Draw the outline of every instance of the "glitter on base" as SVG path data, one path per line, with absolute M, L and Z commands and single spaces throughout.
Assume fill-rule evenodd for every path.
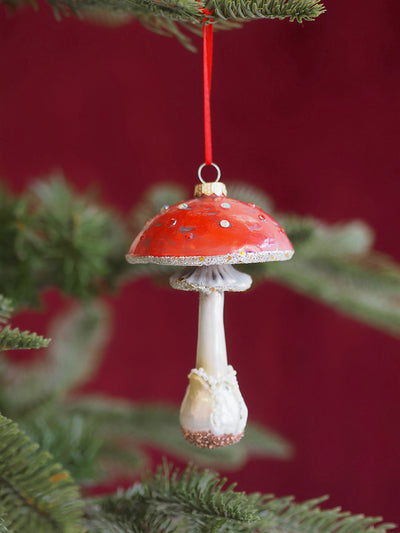
M 188 442 L 200 448 L 209 448 L 209 449 L 225 447 L 236 443 L 244 436 L 244 432 L 237 435 L 231 434 L 233 433 L 228 434 L 216 435 L 209 431 L 191 431 L 181 427 L 184 437 Z

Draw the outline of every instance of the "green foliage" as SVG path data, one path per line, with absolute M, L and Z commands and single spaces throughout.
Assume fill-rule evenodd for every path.
M 79 396 L 69 400 L 66 395 L 90 379 L 100 364 L 104 346 L 109 337 L 110 317 L 106 306 L 97 300 L 79 307 L 75 306 L 54 319 L 50 329 L 53 339 L 52 345 L 31 363 L 16 366 L 11 361 L 4 361 L 0 373 L 0 401 L 3 411 L 9 416 L 18 420 L 30 437 L 66 467 L 77 481 L 85 483 L 114 478 L 130 478 L 147 465 L 149 457 L 141 450 L 142 445 L 150 444 L 168 453 L 204 464 L 228 468 L 235 468 L 244 463 L 250 455 L 260 455 L 265 457 L 288 458 L 291 449 L 283 439 L 267 430 L 250 426 L 245 438 L 236 446 L 207 453 L 190 445 L 183 439 L 179 426 L 177 408 L 158 405 L 139 405 L 115 399 Z
M 234 490 L 234 484 L 224 489 L 226 481 L 207 471 L 201 472 L 190 466 L 181 474 L 164 464 L 164 469 L 159 469 L 155 476 L 147 478 L 142 483 L 125 492 L 89 503 L 86 509 L 85 518 L 88 533 L 134 533 L 141 531 L 148 533 L 177 532 L 215 532 L 219 531 L 236 533 L 247 532 L 268 533 L 272 532 L 287 533 L 363 533 L 370 532 L 383 533 L 392 528 L 392 524 L 379 524 L 380 518 L 367 518 L 362 515 L 353 515 L 343 512 L 339 509 L 321 510 L 318 506 L 324 498 L 297 503 L 291 498 L 277 498 L 255 494 L 248 495 Z
M 20 301 L 32 303 L 35 299 L 35 286 L 34 281 L 37 269 L 37 257 L 29 252 L 36 239 L 32 232 L 33 220 L 28 208 L 28 202 L 26 197 L 16 198 L 6 191 L 4 187 L 0 187 L 0 260 L 1 264 L 0 275 L 0 293 L 6 294 L 18 305 Z
M 14 310 L 10 299 L 6 298 L 0 294 L 0 351 L 20 349 L 35 349 L 48 346 L 50 340 L 31 332 L 25 331 L 21 331 L 17 328 L 10 328 L 10 326 L 6 325 L 10 319 Z
M 0 350 L 30 349 L 35 349 L 47 347 L 50 341 L 50 340 L 31 332 L 25 331 L 21 332 L 18 327 L 11 329 L 8 325 L 0 331 Z
M 126 401 L 91 396 L 70 402 L 65 408 L 67 413 L 78 414 L 97 427 L 101 438 L 108 440 L 110 435 L 115 439 L 138 444 L 150 444 L 168 453 L 200 464 L 222 468 L 238 467 L 253 455 L 283 459 L 287 459 L 291 453 L 291 448 L 285 440 L 271 431 L 249 423 L 244 437 L 237 445 L 228 447 L 222 449 L 208 450 L 199 449 L 189 444 L 183 439 L 179 426 L 178 412 L 176 408 L 158 404 L 142 405 L 133 404 Z
M 33 416 L 25 416 L 21 423 L 22 427 L 33 440 L 44 450 L 52 454 L 55 459 L 63 464 L 77 482 L 88 485 L 104 481 L 108 483 L 113 480 L 132 479 L 148 465 L 148 455 L 138 448 L 137 444 L 125 440 L 119 435 L 115 435 L 101 427 L 98 421 L 69 409 L 65 409 L 60 405 L 47 409 L 42 409 Z
M 11 317 L 14 311 L 14 309 L 11 300 L 7 298 L 0 294 L 0 324 L 7 324 Z
M 166 282 L 171 269 L 154 265 L 127 265 L 123 257 L 129 247 L 132 235 L 165 204 L 170 205 L 188 197 L 181 188 L 173 185 L 153 186 L 132 213 L 130 221 L 134 229 L 129 233 L 118 218 L 110 210 L 99 207 L 88 195 L 77 195 L 61 179 L 53 179 L 47 183 L 39 182 L 35 188 L 35 196 L 23 195 L 17 200 L 0 191 L 0 219 L 5 212 L 10 218 L 4 218 L 4 224 L 0 226 L 0 243 L 7 242 L 0 272 L 0 292 L 7 289 L 18 305 L 36 302 L 40 289 L 54 285 L 68 293 L 83 298 L 99 294 L 107 287 L 113 287 L 142 275 L 150 275 L 159 282 Z M 372 251 L 373 231 L 365 224 L 358 221 L 328 226 L 314 218 L 275 213 L 270 199 L 261 191 L 253 187 L 234 184 L 229 186 L 229 194 L 244 201 L 253 201 L 275 216 L 287 231 L 296 251 L 293 260 L 286 262 L 242 266 L 258 280 L 271 279 L 328 304 L 345 313 L 371 325 L 396 335 L 400 333 L 400 267 L 395 262 Z M 31 265 L 32 273 L 27 275 L 27 265 Z
M 363 223 L 357 221 L 352 223 L 335 225 L 328 227 L 320 222 L 309 219 L 307 222 L 310 232 L 298 231 L 302 222 L 294 217 L 282 217 L 281 222 L 287 229 L 296 251 L 292 260 L 279 265 L 273 264 L 262 265 L 259 272 L 263 275 L 274 279 L 296 290 L 330 305 L 345 313 L 382 330 L 396 335 L 400 334 L 400 269 L 398 264 L 386 257 L 372 250 L 373 235 L 371 229 Z
M 0 533 L 10 533 L 10 523 L 8 519 L 7 520 L 6 512 L 1 502 L 0 503 Z
M 195 50 L 189 38 L 181 31 L 181 27 L 197 33 L 200 26 L 203 22 L 205 10 L 212 13 L 212 19 L 216 28 L 227 29 L 238 27 L 237 20 L 246 21 L 263 18 L 296 21 L 300 22 L 314 20 L 325 11 L 323 4 L 318 0 L 149 0 L 47 0 L 52 7 L 57 17 L 72 13 L 80 17 L 99 23 L 110 25 L 125 24 L 135 17 L 147 28 L 160 34 L 177 37 L 188 49 Z M 0 0 L 5 3 L 15 8 L 27 3 L 31 3 L 31 0 Z
M 180 477 L 177 471 L 171 471 L 167 465 L 163 469 L 159 469 L 154 477 L 149 477 L 140 485 L 135 486 L 126 492 L 100 500 L 99 504 L 89 508 L 87 512 L 87 526 L 90 533 L 99 533 L 107 530 L 102 527 L 103 515 L 107 522 L 113 522 L 118 524 L 123 532 L 140 531 L 175 531 L 179 525 L 181 531 L 221 531 L 224 524 L 228 523 L 238 527 L 241 521 L 249 524 L 257 520 L 256 510 L 251 501 L 244 493 L 235 492 L 232 485 L 222 492 L 225 480 L 219 480 L 217 476 L 207 471 L 199 472 L 192 468 L 187 468 Z
M 292 22 L 312 21 L 326 11 L 323 5 L 317 0 L 219 0 L 215 0 L 209 4 L 216 19 L 235 20 L 247 20 L 263 18 L 283 20 L 287 18 Z
M 0 293 L 6 294 L 18 305 L 34 305 L 38 300 L 38 294 L 47 287 L 56 286 L 62 289 L 65 293 L 84 298 L 98 294 L 101 284 L 104 288 L 112 286 L 116 275 L 124 269 L 123 255 L 125 251 L 126 233 L 117 216 L 103 208 L 99 208 L 91 197 L 76 194 L 66 185 L 62 177 L 57 176 L 46 182 L 37 182 L 32 191 L 17 199 L 3 189 L 0 192 L 0 247 L 1 251 Z
M 93 302 L 79 307 L 75 307 L 65 313 L 54 321 L 50 329 L 51 334 L 54 339 L 49 349 L 39 358 L 29 365 L 13 365 L 10 361 L 5 367 L 0 375 L 1 395 L 3 406 L 12 417 L 20 416 L 55 398 L 62 398 L 68 390 L 85 382 L 91 377 L 96 370 L 109 335 L 110 329 L 110 318 L 107 308 L 99 302 Z
M 135 206 L 131 216 L 133 228 L 137 233 L 141 230 L 146 221 L 154 217 L 156 213 L 165 206 L 170 206 L 181 201 L 185 196 L 186 192 L 184 188 L 178 185 L 171 183 L 167 183 L 150 187 L 145 193 L 143 199 Z
M 100 456 L 104 443 L 98 431 L 98 427 L 91 424 L 84 418 L 76 414 L 68 415 L 50 410 L 35 414 L 35 416 L 27 417 L 20 424 L 32 440 L 38 444 L 42 450 L 50 453 L 57 462 L 61 462 L 77 483 L 92 483 L 105 477 L 102 471 Z
M 78 533 L 82 531 L 81 525 L 82 505 L 77 486 L 73 482 L 69 474 L 60 465 L 55 463 L 50 455 L 38 449 L 38 445 L 33 443 L 17 425 L 4 417 L 0 415 L 0 498 L 1 508 L 8 524 L 8 528 L 12 533 L 32 531 L 39 533 Z
M 284 228 L 296 252 L 290 261 L 245 265 L 241 265 L 241 269 L 253 275 L 257 281 L 270 280 L 280 283 L 317 300 L 327 303 L 341 312 L 388 333 L 400 335 L 400 266 L 392 260 L 377 253 L 372 248 L 374 238 L 373 231 L 365 223 L 358 221 L 336 224 L 328 226 L 315 218 L 275 213 L 270 198 L 257 188 L 239 184 L 231 184 L 228 189 L 229 196 L 248 202 L 252 201 L 270 213 Z M 154 205 L 153 217 L 165 202 L 162 189 L 152 188 L 145 201 L 145 205 L 151 205 L 152 197 Z M 152 265 L 148 272 L 154 279 L 165 280 L 170 270 Z M 139 204 L 138 215 L 142 212 L 143 204 Z M 185 199 L 188 195 L 183 195 L 178 201 Z M 141 272 L 146 271 L 141 267 Z
M 291 449 L 283 439 L 266 430 L 250 424 L 240 444 L 220 450 L 200 450 L 186 443 L 180 434 L 176 410 L 167 406 L 143 405 L 91 396 L 67 395 L 91 377 L 100 363 L 102 349 L 108 338 L 110 318 L 106 307 L 88 297 L 146 272 L 162 281 L 169 269 L 126 266 L 122 258 L 129 245 L 129 237 L 119 220 L 109 211 L 95 205 L 90 198 L 77 195 L 61 180 L 37 184 L 34 193 L 16 199 L 2 191 L 0 201 L 8 215 L 0 226 L 0 243 L 8 242 L 1 258 L 0 287 L 9 287 L 18 304 L 36 302 L 40 289 L 52 285 L 86 300 L 85 306 L 73 308 L 55 321 L 51 329 L 54 340 L 50 348 L 31 364 L 19 366 L 4 358 L 0 360 L 0 402 L 5 412 L 17 418 L 23 430 L 6 418 L 0 416 L 0 533 L 32 531 L 39 533 L 155 533 L 168 532 L 349 533 L 384 533 L 392 526 L 378 523 L 378 519 L 350 515 L 337 509 L 321 510 L 318 506 L 322 499 L 295 504 L 294 499 L 239 493 L 214 474 L 190 468 L 181 474 L 166 467 L 126 492 L 83 502 L 70 476 L 56 461 L 62 462 L 80 483 L 134 475 L 147 464 L 147 456 L 141 447 L 147 443 L 179 457 L 214 466 L 232 468 L 241 464 L 251 455 L 287 458 Z M 327 226 L 313 219 L 288 215 L 275 215 L 284 226 L 296 249 L 295 259 L 289 262 L 246 266 L 257 278 L 279 281 L 385 330 L 398 333 L 400 329 L 399 310 L 400 269 L 395 263 L 371 251 L 373 234 L 365 224 L 357 222 Z M 168 186 L 151 190 L 132 216 L 134 225 L 140 226 L 165 204 L 175 203 L 185 197 L 181 189 Z M 271 212 L 273 207 L 269 199 L 255 188 L 230 187 L 232 196 L 255 202 Z M 13 311 L 10 300 L 0 296 L 0 335 L 12 335 L 7 324 Z M 13 346 L 38 342 L 40 338 L 24 332 L 13 341 Z M 84 530 L 80 519 L 85 505 Z M 25 271 L 30 273 L 30 280 L 23 280 Z

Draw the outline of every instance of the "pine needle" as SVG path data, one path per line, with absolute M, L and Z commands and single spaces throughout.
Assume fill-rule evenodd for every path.
M 14 311 L 14 308 L 10 299 L 6 298 L 2 295 L 0 293 L 0 324 L 7 324 L 11 317 Z
M 6 325 L 9 321 L 14 311 L 12 301 L 0 294 L 0 351 L 20 349 L 35 349 L 47 347 L 50 342 L 50 340 L 29 331 L 20 331 L 19 328 L 15 328 L 11 329 L 10 325 Z
M 71 13 L 81 18 L 108 25 L 124 24 L 135 17 L 148 29 L 162 35 L 175 36 L 188 49 L 194 51 L 195 49 L 190 40 L 181 30 L 180 24 L 184 28 L 188 28 L 188 24 L 193 25 L 192 30 L 196 33 L 195 27 L 200 27 L 204 18 L 204 7 L 212 12 L 214 25 L 223 29 L 232 29 L 238 27 L 237 21 L 247 21 L 255 19 L 275 19 L 301 22 L 306 21 L 312 21 L 325 12 L 325 6 L 318 0 L 190 0 L 47 0 L 54 12 L 56 18 L 67 16 Z M 31 3 L 31 0 L 0 0 L 15 8 L 25 3 Z
M 292 497 L 281 498 L 236 492 L 234 484 L 225 488 L 226 480 L 215 474 L 189 467 L 182 473 L 166 464 L 153 476 L 145 478 L 142 483 L 127 491 L 89 503 L 86 509 L 86 523 L 89 533 L 134 533 L 141 531 L 152 533 L 175 531 L 179 533 L 221 532 L 241 533 L 247 532 L 270 533 L 384 533 L 395 526 L 391 524 L 381 524 L 379 518 L 372 518 L 343 512 L 339 509 L 320 510 L 319 504 L 327 498 L 320 498 L 297 504 Z M 108 527 L 113 524 L 117 526 L 115 529 Z
M 249 423 L 244 438 L 234 446 L 213 450 L 201 450 L 188 444 L 183 438 L 179 425 L 178 409 L 164 405 L 146 405 L 134 404 L 120 400 L 91 396 L 86 398 L 76 399 L 65 407 L 67 413 L 79 414 L 98 427 L 102 438 L 108 440 L 108 435 L 113 435 L 115 439 L 130 439 L 131 444 L 149 444 L 175 456 L 204 465 L 225 468 L 238 467 L 252 456 L 286 459 L 291 455 L 291 448 L 285 439 L 268 429 Z
M 8 325 L 0 331 L 0 350 L 32 349 L 37 349 L 47 347 L 51 340 L 30 332 L 26 331 L 20 331 L 18 327 L 11 329 Z
M 11 531 L 20 532 L 36 531 L 42 533 L 81 533 L 81 520 L 82 506 L 78 489 L 73 482 L 69 474 L 60 465 L 55 463 L 50 455 L 40 450 L 17 425 L 4 417 L 0 415 L 0 506 L 6 517 Z
M 80 307 L 75 307 L 64 313 L 53 322 L 50 328 L 53 341 L 49 349 L 31 364 L 13 365 L 10 361 L 6 364 L 0 381 L 3 399 L 8 411 L 14 417 L 36 408 L 50 399 L 61 398 L 70 390 L 89 380 L 100 364 L 102 354 L 110 333 L 110 317 L 107 307 L 98 300 Z M 40 347 L 48 344 L 48 340 L 33 334 L 18 334 L 14 343 L 14 336 L 5 327 L 0 334 L 0 346 L 7 342 L 15 348 Z

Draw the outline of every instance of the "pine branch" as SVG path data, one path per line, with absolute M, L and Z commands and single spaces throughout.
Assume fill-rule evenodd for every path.
M 83 417 L 77 414 L 67 415 L 54 409 L 37 413 L 33 416 L 25 417 L 20 424 L 21 427 L 33 441 L 39 445 L 40 449 L 51 454 L 55 461 L 60 462 L 77 483 L 91 483 L 107 478 L 102 469 L 101 458 L 104 441 L 101 436 L 97 425 L 89 422 Z M 110 482 L 111 475 L 106 479 Z
M 191 50 L 195 50 L 190 40 L 181 30 L 176 21 L 183 23 L 183 27 L 188 28 L 187 24 L 199 27 L 203 22 L 205 9 L 212 12 L 213 20 L 217 28 L 228 29 L 237 28 L 236 20 L 247 21 L 255 19 L 274 19 L 296 21 L 312 21 L 325 12 L 325 6 L 318 0 L 194 0 L 47 0 L 58 19 L 62 15 L 67 16 L 71 13 L 95 22 L 115 25 L 119 23 L 124 24 L 133 17 L 137 18 L 145 27 L 160 34 L 177 37 L 185 47 Z M 31 0 L 0 0 L 14 8 L 19 7 L 25 3 L 31 4 Z
M 110 434 L 115 438 L 129 439 L 135 443 L 150 444 L 170 454 L 204 465 L 224 468 L 241 465 L 251 456 L 273 457 L 286 460 L 291 454 L 291 447 L 283 438 L 269 430 L 250 423 L 244 437 L 237 445 L 221 449 L 209 450 L 202 450 L 192 446 L 183 439 L 179 426 L 178 413 L 177 409 L 163 405 L 137 405 L 120 400 L 90 396 L 86 399 L 78 399 L 70 403 L 66 408 L 68 412 L 81 415 L 93 424 L 97 426 L 103 439 L 109 440 Z
M 7 298 L 0 294 L 0 324 L 7 324 L 11 317 L 14 311 L 13 305 L 11 300 Z
M 262 498 L 263 501 L 260 506 L 261 524 L 260 522 L 259 533 L 266 533 L 271 531 L 304 533 L 352 533 L 370 533 L 374 532 L 379 533 L 383 533 L 396 527 L 395 524 L 381 523 L 381 517 L 366 517 L 363 515 L 352 515 L 347 512 L 343 512 L 338 508 L 325 510 L 321 510 L 318 505 L 327 499 L 326 497 L 319 498 L 300 503 L 295 503 L 293 497 L 279 498 L 267 497 Z
M 400 266 L 382 255 L 370 250 L 373 237 L 371 230 L 363 224 L 358 222 L 328 227 L 317 221 L 307 220 L 311 232 L 305 240 L 301 231 L 291 233 L 293 218 L 288 224 L 289 236 L 293 242 L 296 252 L 294 257 L 291 261 L 281 265 L 270 264 L 261 266 L 260 270 L 266 276 L 276 280 L 300 292 L 326 303 L 346 314 L 389 333 L 400 335 Z M 296 227 L 301 228 L 301 220 Z M 282 222 L 285 228 L 284 217 Z
M 125 233 L 116 215 L 98 207 L 95 203 L 84 196 L 75 196 L 72 190 L 66 184 L 62 177 L 57 177 L 48 182 L 37 182 L 33 189 L 36 201 L 37 232 L 41 237 L 36 250 L 42 257 L 40 276 L 46 287 L 49 279 L 66 292 L 83 298 L 96 294 L 99 290 L 97 284 L 101 278 L 107 283 L 110 272 L 121 264 L 125 248 Z
M 21 331 L 17 328 L 11 329 L 9 325 L 4 326 L 10 319 L 14 310 L 11 300 L 0 294 L 0 351 L 19 349 L 35 349 L 47 347 L 50 341 L 50 340 L 31 332 L 25 331 Z
M 380 518 L 369 518 L 342 512 L 338 509 L 321 510 L 318 506 L 325 498 L 296 503 L 290 498 L 280 498 L 235 492 L 233 485 L 223 490 L 226 480 L 206 471 L 200 472 L 192 467 L 187 468 L 182 474 L 165 465 L 153 477 L 146 479 L 142 483 L 123 493 L 101 499 L 88 505 L 86 509 L 86 523 L 89 533 L 133 533 L 139 531 L 154 533 L 171 531 L 182 532 L 215 532 L 220 531 L 236 533 L 247 532 L 269 533 L 273 531 L 281 533 L 383 533 L 394 527 L 390 524 L 380 524 Z M 156 524 L 151 523 L 154 516 L 159 520 Z M 114 525 L 115 529 L 109 528 L 110 524 Z
M 216 475 L 206 471 L 199 472 L 192 468 L 188 468 L 179 476 L 177 470 L 173 471 L 165 464 L 163 469 L 158 469 L 156 475 L 145 480 L 142 485 L 136 486 L 124 493 L 102 500 L 99 505 L 87 511 L 87 526 L 90 532 L 104 531 L 91 528 L 91 517 L 94 512 L 98 519 L 104 514 L 107 519 L 125 527 L 127 532 L 136 531 L 131 527 L 134 516 L 135 527 L 146 526 L 145 531 L 159 531 L 147 526 L 155 516 L 160 521 L 161 531 L 170 531 L 172 526 L 176 527 L 184 525 L 185 531 L 220 531 L 224 523 L 230 523 L 238 527 L 240 523 L 253 523 L 259 519 L 254 506 L 249 498 L 243 493 L 234 492 L 233 485 L 222 491 L 226 479 L 220 480 Z
M 99 365 L 104 348 L 110 332 L 110 317 L 107 307 L 99 302 L 94 302 L 80 307 L 76 307 L 66 312 L 54 321 L 50 329 L 53 341 L 50 347 L 41 357 L 30 364 L 18 365 L 6 364 L 0 379 L 3 408 L 14 418 L 34 409 L 51 399 L 61 398 L 71 389 L 76 387 L 90 379 Z M 35 342 L 35 337 L 28 336 L 26 342 Z M 3 333 L 7 327 L 0 334 L 0 344 Z
M 99 208 L 92 198 L 82 195 L 76 195 L 59 175 L 46 182 L 37 182 L 33 189 L 33 194 L 25 194 L 16 200 L 10 193 L 0 189 L 0 245 L 2 252 L 2 266 L 0 270 L 0 293 L 7 294 L 16 305 L 34 305 L 38 300 L 38 294 L 47 287 L 56 286 L 65 292 L 83 299 L 96 295 L 108 287 L 112 287 L 117 275 L 122 273 L 125 269 L 124 255 L 128 238 L 118 216 L 103 208 Z
M 47 0 L 52 7 L 61 14 L 66 15 L 70 12 L 79 15 L 87 13 L 99 13 L 124 14 L 137 16 L 160 17 L 175 21 L 181 21 L 202 24 L 204 17 L 204 7 L 213 12 L 213 21 L 216 23 L 239 19 L 244 20 L 250 20 L 258 18 L 263 18 L 296 21 L 300 22 L 313 20 L 326 11 L 323 5 L 319 0 L 211 0 L 198 2 L 194 0 Z M 19 7 L 24 0 L 1 0 L 13 7 Z
M 77 413 L 66 411 L 62 406 L 53 405 L 53 409 L 42 409 L 23 418 L 21 426 L 33 440 L 39 445 L 41 449 L 50 453 L 56 461 L 62 463 L 78 483 L 91 484 L 105 481 L 109 483 L 115 480 L 132 479 L 145 468 L 148 462 L 147 454 L 139 449 L 132 441 L 127 441 L 101 427 L 98 421 Z
M 111 212 L 74 193 L 61 181 L 55 181 L 37 186 L 39 197 L 35 209 L 24 196 L 17 201 L 0 194 L 0 240 L 6 252 L 0 273 L 0 291 L 10 287 L 10 294 L 18 298 L 17 303 L 26 302 L 26 295 L 32 303 L 42 288 L 51 285 L 83 298 L 99 293 L 106 286 L 113 286 L 146 274 L 160 281 L 166 281 L 170 269 L 153 265 L 126 265 L 123 257 L 130 245 L 130 237 Z M 263 205 L 285 228 L 296 250 L 294 258 L 287 263 L 252 265 L 242 267 L 259 279 L 271 279 L 329 304 L 355 318 L 393 334 L 400 334 L 400 267 L 394 262 L 375 253 L 372 249 L 373 233 L 365 224 L 358 222 L 328 226 L 313 218 L 274 214 L 269 198 L 255 188 L 229 185 L 230 196 Z M 163 204 L 170 204 L 188 197 L 180 188 L 169 186 L 152 188 L 134 213 L 133 221 L 137 229 L 149 218 L 155 215 Z M 84 230 L 80 227 L 85 219 L 91 220 Z M 27 276 L 27 264 L 33 269 Z M 73 230 L 76 219 L 78 229 Z M 101 245 L 93 244 L 97 241 L 103 241 Z
M 287 18 L 292 22 L 296 20 L 297 22 L 310 21 L 314 20 L 326 11 L 322 3 L 317 0 L 214 0 L 208 3 L 208 8 L 212 10 L 216 20 L 247 20 L 263 18 L 283 20 Z
M 8 519 L 7 520 L 6 512 L 3 505 L 0 502 L 0 533 L 11 533 L 10 529 L 10 523 Z
M 342 224 L 327 225 L 313 218 L 275 213 L 270 198 L 257 188 L 241 184 L 230 184 L 229 189 L 229 196 L 248 202 L 253 201 L 275 217 L 285 229 L 295 249 L 295 255 L 290 261 L 284 262 L 244 265 L 240 268 L 253 275 L 256 280 L 272 280 L 287 286 L 313 298 L 326 303 L 349 316 L 394 335 L 400 335 L 400 266 L 392 260 L 372 251 L 374 237 L 373 232 L 365 223 L 358 221 Z M 162 206 L 167 195 L 164 187 L 150 189 L 144 203 L 139 203 L 137 225 L 145 214 L 149 218 L 150 213 L 144 207 L 153 205 L 153 217 Z M 148 274 L 159 280 L 166 280 L 170 273 L 168 269 L 152 265 L 148 270 Z M 146 268 L 140 266 L 135 272 L 141 274 L 146 273 Z M 186 198 L 187 194 L 181 196 L 178 201 Z
M 109 438 L 101 448 L 99 457 L 101 470 L 100 475 L 97 479 L 105 481 L 108 483 L 111 481 L 132 480 L 146 469 L 151 461 L 147 451 L 139 448 L 130 440 L 117 439 Z
M 10 531 L 8 527 L 7 528 L 7 523 L 4 518 L 0 517 L 0 533 L 10 533 Z
M 30 332 L 26 331 L 20 331 L 18 327 L 11 329 L 8 325 L 0 331 L 0 350 L 30 349 L 37 349 L 47 347 L 51 340 Z
M 113 479 L 131 479 L 145 468 L 148 462 L 147 452 L 141 450 L 141 446 L 150 445 L 178 457 L 193 461 L 198 464 L 226 469 L 237 468 L 253 456 L 283 459 L 287 459 L 292 452 L 288 443 L 272 431 L 250 423 L 247 428 L 245 436 L 238 445 L 219 450 L 205 451 L 189 445 L 183 438 L 179 428 L 178 409 L 159 405 L 137 405 L 113 399 L 93 397 L 91 396 L 61 404 L 55 402 L 53 397 L 46 403 L 40 404 L 39 408 L 26 410 L 20 420 L 21 426 L 34 441 L 39 444 L 41 449 L 52 454 L 57 461 L 63 464 L 77 481 L 83 483 L 90 483 Z M 14 389 L 14 395 L 19 396 L 19 389 Z
M 79 496 L 79 492 L 67 472 L 63 470 L 61 466 L 55 463 L 50 455 L 38 449 L 17 425 L 4 417 L 0 416 L 0 503 L 12 532 L 35 531 L 42 533 L 81 533 L 81 516 L 82 506 Z

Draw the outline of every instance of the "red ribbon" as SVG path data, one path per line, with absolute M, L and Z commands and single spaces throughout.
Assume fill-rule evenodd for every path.
M 212 164 L 212 146 L 211 123 L 210 98 L 211 84 L 212 62 L 213 32 L 213 24 L 203 24 L 203 62 L 204 84 L 204 120 L 205 142 L 205 162 L 208 166 Z

